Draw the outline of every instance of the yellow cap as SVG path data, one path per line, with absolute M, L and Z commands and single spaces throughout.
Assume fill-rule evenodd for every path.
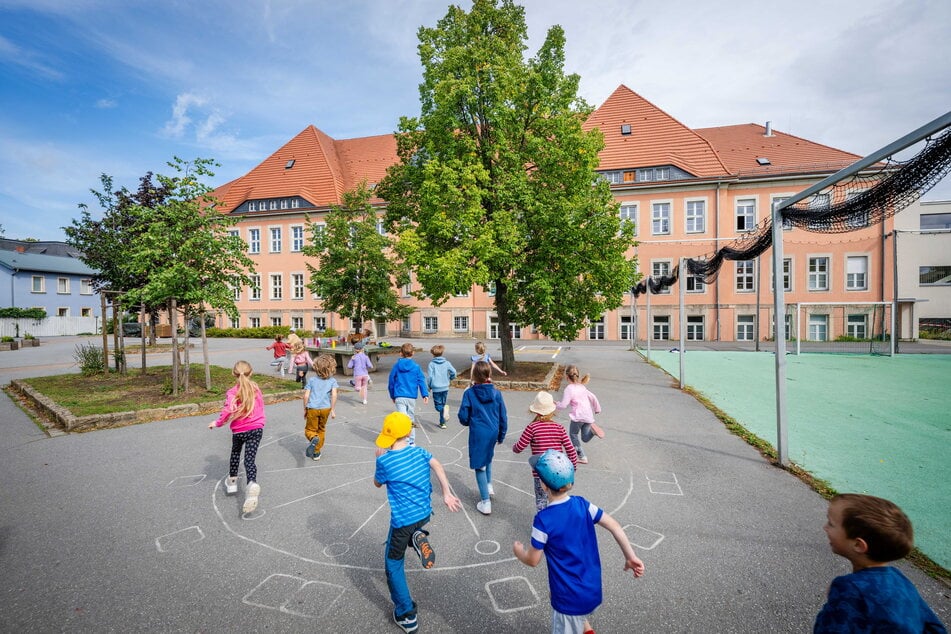
M 399 439 L 409 435 L 412 427 L 412 422 L 409 416 L 401 412 L 392 412 L 385 417 L 383 423 L 382 430 L 376 441 L 377 446 L 383 448 L 389 448 Z

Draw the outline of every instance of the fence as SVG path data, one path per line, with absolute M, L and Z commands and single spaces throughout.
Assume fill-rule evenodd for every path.
M 36 337 L 49 337 L 85 334 L 95 334 L 99 332 L 100 322 L 99 317 L 69 317 L 49 316 L 40 320 L 28 318 L 0 318 L 0 337 L 22 337 L 28 333 Z

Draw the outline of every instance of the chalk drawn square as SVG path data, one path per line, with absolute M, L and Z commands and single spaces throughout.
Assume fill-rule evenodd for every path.
M 494 580 L 486 583 L 485 588 L 487 592 L 495 610 L 500 613 L 509 613 L 532 608 L 539 603 L 539 595 L 526 577 L 516 576 Z
M 649 489 L 651 493 L 661 495 L 667 495 L 682 496 L 683 492 L 678 483 L 672 482 L 649 481 Z
M 205 537 L 199 526 L 193 526 L 158 537 L 155 541 L 158 552 L 168 552 L 182 548 L 192 543 L 200 541 Z
M 329 583 L 309 580 L 287 574 L 272 574 L 242 598 L 242 602 L 248 605 L 276 610 L 284 613 L 307 618 L 317 618 L 327 612 L 335 601 L 343 595 L 344 587 Z
M 174 479 L 167 484 L 167 488 L 180 487 L 184 487 L 195 486 L 207 478 L 206 474 L 199 474 L 195 475 L 181 476 Z
M 623 529 L 630 543 L 637 548 L 644 550 L 651 550 L 657 546 L 665 537 L 661 534 L 656 532 L 634 524 L 624 525 Z

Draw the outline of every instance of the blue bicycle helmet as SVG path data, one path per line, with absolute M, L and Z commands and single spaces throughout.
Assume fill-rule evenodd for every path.
M 531 458 L 529 462 L 538 474 L 540 479 L 554 492 L 574 483 L 574 467 L 569 459 L 564 453 L 549 449 L 542 454 Z

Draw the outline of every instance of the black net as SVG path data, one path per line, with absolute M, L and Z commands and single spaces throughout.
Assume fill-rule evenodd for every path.
M 816 233 L 841 233 L 857 230 L 882 221 L 900 211 L 918 199 L 951 172 L 951 128 L 929 139 L 912 159 L 900 161 L 890 158 L 876 164 L 854 176 L 833 184 L 810 197 L 782 209 L 781 214 L 785 227 L 797 227 Z M 768 217 L 750 234 L 701 259 L 687 259 L 686 264 L 688 274 L 697 276 L 706 283 L 712 283 L 716 278 L 724 260 L 753 260 L 772 246 L 772 222 Z M 673 275 L 662 278 L 658 283 L 673 278 L 665 285 L 669 286 L 676 282 L 679 273 L 675 270 Z M 643 282 L 636 289 L 643 287 L 642 293 L 647 291 Z

